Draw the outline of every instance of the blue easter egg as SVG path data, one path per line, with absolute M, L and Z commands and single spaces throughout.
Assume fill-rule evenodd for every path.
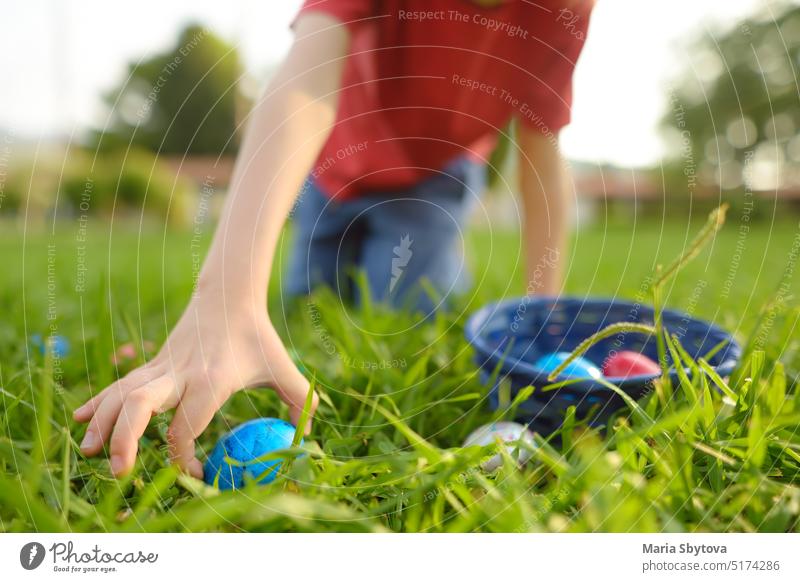
M 576 357 L 558 376 L 572 379 L 579 378 L 597 379 L 603 376 L 598 367 L 588 360 L 581 357 Z M 558 352 L 545 355 L 538 359 L 533 366 L 547 373 L 551 373 L 553 371 L 570 356 L 570 352 Z
M 245 475 L 261 484 L 267 484 L 275 479 L 282 463 L 281 459 L 259 461 L 255 460 L 274 451 L 291 448 L 295 427 L 289 423 L 276 418 L 259 418 L 241 424 L 220 438 L 206 461 L 204 468 L 204 481 L 222 490 L 239 489 L 244 485 Z
M 33 334 L 31 337 L 31 341 L 34 346 L 38 347 L 41 354 L 45 356 L 48 351 L 53 357 L 62 358 L 66 357 L 70 351 L 70 343 L 65 337 L 58 335 L 53 335 L 43 338 L 41 334 Z

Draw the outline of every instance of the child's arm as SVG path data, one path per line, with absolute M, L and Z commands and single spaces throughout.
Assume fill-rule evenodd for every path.
M 340 79 L 349 41 L 347 29 L 329 16 L 312 12 L 297 19 L 295 41 L 284 63 L 252 113 L 237 161 L 223 214 L 198 281 L 196 292 L 156 358 L 105 389 L 74 412 L 75 420 L 90 423 L 80 449 L 87 455 L 97 455 L 110 438 L 111 471 L 118 476 L 128 473 L 134 465 L 139 440 L 153 415 L 175 407 L 175 414 L 168 432 L 170 456 L 178 465 L 201 478 L 203 465 L 195 457 L 194 439 L 205 429 L 218 409 L 232 393 L 245 386 L 266 385 L 273 387 L 289 406 L 291 420 L 297 423 L 310 386 L 291 360 L 270 321 L 266 309 L 267 291 L 275 248 L 281 229 L 294 201 L 334 123 Z
M 527 258 L 527 294 L 557 295 L 561 291 L 563 265 L 566 259 L 572 201 L 566 177 L 566 169 L 557 144 L 557 136 L 549 138 L 536 128 L 526 127 L 524 123 L 518 123 L 518 143 L 520 148 L 519 163 L 520 186 L 524 216 L 522 240 Z

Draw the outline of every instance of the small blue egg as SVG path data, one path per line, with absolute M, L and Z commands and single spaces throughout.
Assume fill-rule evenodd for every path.
M 215 486 L 222 490 L 239 489 L 244 485 L 245 475 L 261 484 L 266 484 L 275 480 L 282 463 L 281 458 L 262 461 L 255 460 L 270 453 L 291 447 L 296 428 L 289 423 L 275 418 L 259 418 L 241 424 L 220 438 L 206 461 L 204 468 L 204 479 L 207 484 Z M 237 461 L 233 465 L 229 460 Z
M 54 335 L 43 338 L 41 334 L 33 334 L 31 337 L 31 343 L 39 349 L 41 354 L 45 356 L 48 351 L 53 357 L 62 358 L 66 357 L 70 351 L 70 343 L 65 337 L 58 335 Z
M 576 357 L 558 376 L 572 379 L 579 378 L 585 378 L 596 379 L 602 377 L 602 374 L 598 367 L 588 360 L 581 357 Z M 557 352 L 544 355 L 533 366 L 549 374 L 553 371 L 570 356 L 570 352 Z

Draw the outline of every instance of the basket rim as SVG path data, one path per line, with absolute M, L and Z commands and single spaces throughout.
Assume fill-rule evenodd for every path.
M 584 297 L 567 295 L 551 296 L 520 297 L 489 303 L 480 308 L 469 317 L 464 328 L 464 334 L 467 340 L 481 357 L 483 363 L 479 364 L 482 368 L 491 363 L 492 370 L 502 362 L 500 373 L 530 376 L 533 381 L 548 377 L 549 372 L 519 359 L 504 358 L 498 348 L 492 348 L 481 332 L 484 327 L 496 314 L 505 312 L 509 306 L 519 305 L 525 300 L 527 309 L 536 304 L 575 302 L 584 305 L 614 305 L 633 306 L 637 303 L 628 299 L 600 297 Z M 728 339 L 727 358 L 713 368 L 722 376 L 732 373 L 741 356 L 741 348 L 732 334 L 715 324 L 675 309 L 665 308 L 662 313 L 674 317 L 684 318 L 709 330 L 724 335 Z M 603 379 L 619 386 L 650 382 L 658 378 L 661 374 L 642 374 L 628 377 L 603 377 Z M 560 374 L 549 384 L 570 380 L 574 381 L 567 388 L 587 389 L 598 386 L 608 390 L 594 379 L 586 379 L 575 383 L 574 379 Z M 640 309 L 655 310 L 652 305 L 645 303 L 638 303 Z M 677 371 L 673 369 L 669 373 L 673 379 L 677 379 Z

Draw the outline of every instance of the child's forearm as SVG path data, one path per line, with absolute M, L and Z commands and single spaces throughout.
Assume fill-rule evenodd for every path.
M 297 42 L 253 112 L 236 163 L 224 211 L 199 279 L 198 293 L 217 296 L 224 295 L 226 304 L 236 308 L 264 309 L 273 257 L 280 232 L 295 199 L 334 123 L 342 65 L 348 40 L 344 28 L 324 15 L 310 14 L 297 22 Z
M 519 134 L 520 155 L 519 163 L 520 188 L 522 193 L 523 221 L 522 241 L 525 251 L 527 272 L 526 293 L 531 294 L 555 295 L 560 292 L 563 281 L 563 266 L 566 260 L 572 207 L 572 196 L 568 189 L 565 166 L 556 143 L 537 130 L 520 127 Z

